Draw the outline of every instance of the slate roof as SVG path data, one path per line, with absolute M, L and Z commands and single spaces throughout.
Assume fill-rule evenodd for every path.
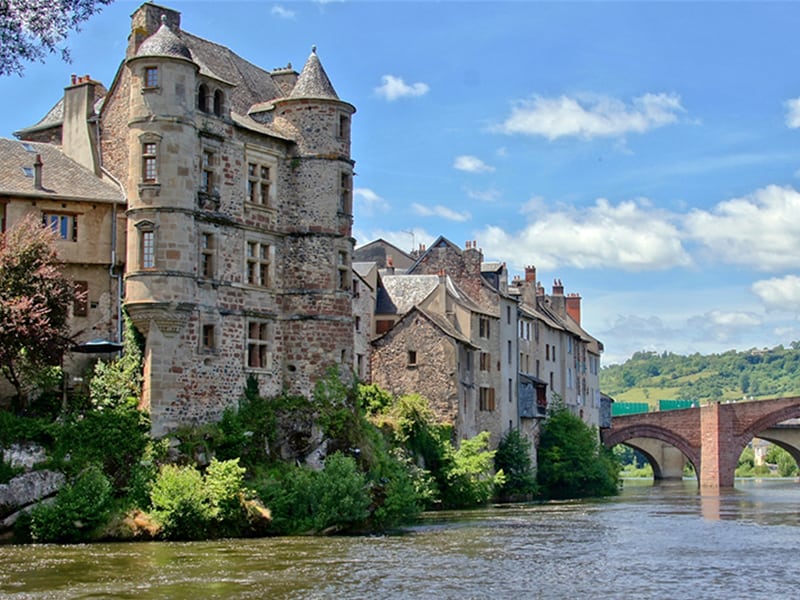
M 71 200 L 84 200 L 96 202 L 124 203 L 124 197 L 117 186 L 96 176 L 84 167 L 66 156 L 59 147 L 51 144 L 28 142 L 0 138 L 0 196 L 17 196 Z M 42 189 L 34 188 L 33 165 L 38 153 L 42 158 Z M 31 170 L 30 177 L 23 171 L 24 166 Z
M 316 98 L 340 100 L 334 89 L 316 53 L 316 47 L 314 46 L 310 55 L 306 62 L 302 71 L 289 97 L 293 99 L 302 98 Z
M 24 128 L 14 132 L 15 136 L 22 138 L 28 133 L 32 133 L 62 125 L 63 121 L 63 95 L 43 118 L 35 124 L 29 127 Z M 95 115 L 99 114 L 108 90 L 99 82 L 95 82 L 95 100 L 93 108 Z
M 382 277 L 382 284 L 377 299 L 376 314 L 404 314 L 431 294 L 439 284 L 439 275 L 387 275 Z
M 151 56 L 167 56 L 187 59 L 192 61 L 192 56 L 188 47 L 166 24 L 166 16 L 162 14 L 162 23 L 158 30 L 141 44 L 136 53 L 136 57 Z

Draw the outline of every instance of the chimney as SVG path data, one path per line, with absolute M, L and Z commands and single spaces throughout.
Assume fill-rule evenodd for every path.
M 172 31 L 177 32 L 180 30 L 180 12 L 148 2 L 146 2 L 139 7 L 131 16 L 131 32 L 128 39 L 128 46 L 126 54 L 126 58 L 131 58 L 136 55 L 136 52 L 143 41 L 152 35 L 160 28 L 162 15 L 166 17 L 166 24 Z
M 299 74 L 293 68 L 291 62 L 285 67 L 273 69 L 270 74 L 273 81 L 278 87 L 283 97 L 288 97 L 296 84 Z
M 42 183 L 42 170 L 43 162 L 41 156 L 41 154 L 37 154 L 34 164 L 34 185 L 35 189 L 40 190 L 43 188 Z
M 94 116 L 95 90 L 97 82 L 93 81 L 89 75 L 81 76 L 71 75 L 70 84 L 65 90 L 63 101 L 62 148 L 65 155 L 74 160 L 97 175 L 100 175 L 99 160 L 95 135 L 90 119 Z
M 389 256 L 386 256 L 386 268 L 390 275 L 394 275 L 395 273 L 395 267 L 394 269 L 393 259 L 391 255 L 387 255 Z
M 536 270 L 535 266 L 525 266 L 525 282 L 535 285 L 536 281 Z
M 581 296 L 576 293 L 571 293 L 566 298 L 566 312 L 579 326 L 581 323 Z
M 550 300 L 550 305 L 556 314 L 562 317 L 566 315 L 566 309 L 563 284 L 560 279 L 555 279 L 552 288 L 552 294 Z

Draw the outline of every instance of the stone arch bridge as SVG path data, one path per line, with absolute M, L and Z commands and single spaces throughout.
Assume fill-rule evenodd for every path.
M 740 402 L 726 404 L 712 403 L 702 407 L 613 417 L 611 428 L 601 429 L 601 438 L 605 446 L 610 447 L 622 443 L 641 451 L 652 464 L 655 479 L 681 478 L 685 459 L 693 465 L 701 487 L 706 488 L 733 487 L 735 469 L 742 451 L 755 436 L 775 443 L 788 451 L 800 465 L 800 431 L 795 427 L 780 427 L 780 422 L 800 417 L 800 397 Z

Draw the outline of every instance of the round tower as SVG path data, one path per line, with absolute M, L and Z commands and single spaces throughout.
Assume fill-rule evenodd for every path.
M 286 195 L 281 207 L 278 226 L 284 236 L 282 312 L 284 321 L 284 382 L 291 391 L 306 392 L 329 366 L 339 364 L 344 372 L 351 373 L 353 341 L 352 306 L 352 218 L 353 162 L 350 156 L 351 119 L 356 107 L 339 99 L 316 53 L 313 49 L 290 94 L 274 101 L 274 126 L 291 137 L 296 144 L 286 172 Z
M 196 201 L 195 160 L 198 139 L 194 119 L 196 79 L 199 69 L 187 47 L 169 25 L 166 17 L 162 17 L 160 29 L 142 42 L 126 63 L 130 80 L 128 133 L 127 238 L 126 308 L 135 325 L 146 336 L 148 356 L 159 356 L 158 360 L 146 361 L 144 401 L 155 415 L 169 400 L 171 358 L 176 350 L 176 338 L 192 311 L 196 296 L 195 281 L 196 258 L 193 220 Z

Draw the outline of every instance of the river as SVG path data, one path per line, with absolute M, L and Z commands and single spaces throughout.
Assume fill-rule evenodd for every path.
M 7 599 L 295 599 L 387 599 L 394 598 L 467 599 L 546 598 L 561 599 L 638 598 L 769 599 L 795 597 L 800 593 L 800 482 L 793 480 L 737 480 L 736 488 L 717 495 L 700 495 L 694 481 L 655 485 L 648 481 L 627 481 L 620 496 L 605 500 L 544 503 L 425 515 L 421 522 L 398 535 L 362 537 L 306 537 L 183 543 L 129 543 L 61 546 L 50 545 L 0 546 L 0 598 Z

